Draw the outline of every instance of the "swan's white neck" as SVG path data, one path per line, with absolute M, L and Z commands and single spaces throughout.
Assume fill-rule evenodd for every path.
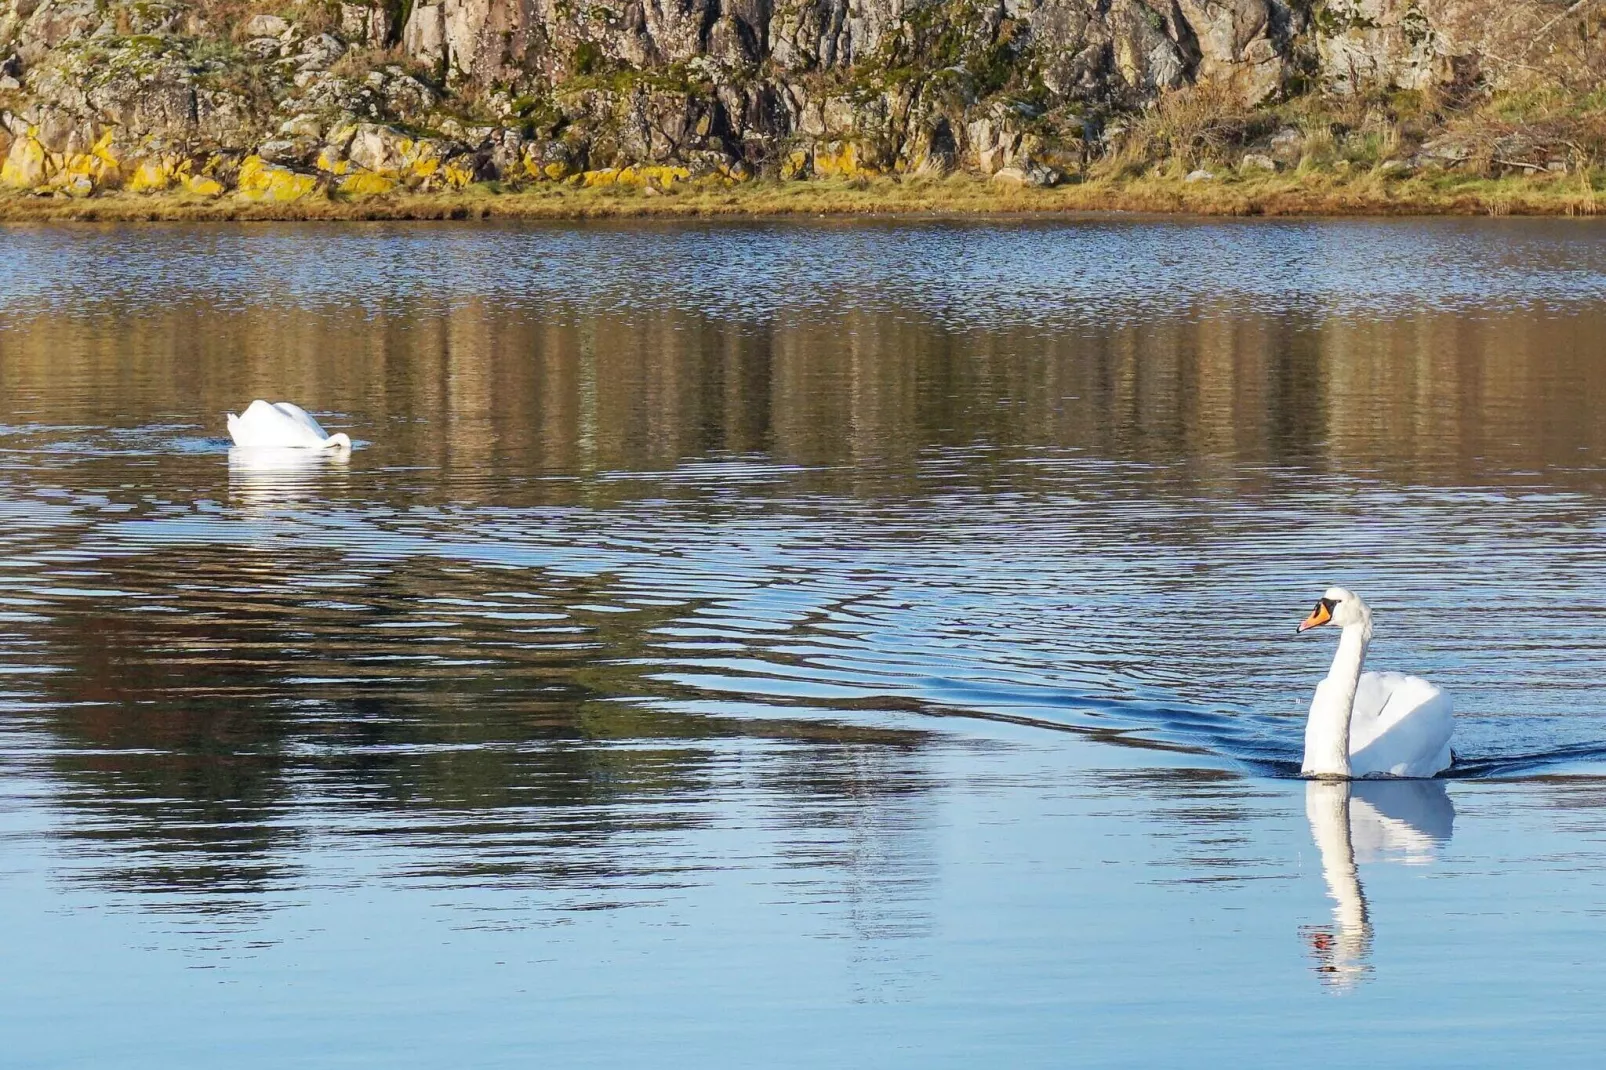
M 1368 643 L 1371 637 L 1371 620 L 1369 611 L 1363 610 L 1362 619 L 1344 626 L 1329 676 L 1318 689 L 1308 716 L 1302 773 L 1311 776 L 1348 778 L 1351 774 L 1349 755 L 1350 727 L 1354 702 Z

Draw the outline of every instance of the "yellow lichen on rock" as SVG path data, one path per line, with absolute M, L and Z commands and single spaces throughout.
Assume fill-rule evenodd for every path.
M 139 160 L 124 182 L 125 189 L 138 193 L 151 193 L 164 191 L 175 185 L 185 184 L 191 176 L 192 163 L 189 159 L 170 155 L 157 157 L 146 157 Z
M 148 157 L 138 161 L 126 183 L 126 187 L 129 191 L 137 193 L 148 193 L 164 191 L 175 181 L 175 162 L 170 158 Z
M 553 158 L 547 158 L 549 154 L 537 145 L 527 145 L 521 156 L 521 162 L 523 173 L 531 179 L 558 182 L 571 178 L 576 172 L 572 162 L 561 154 Z
M 805 150 L 794 150 L 783 159 L 780 168 L 781 177 L 788 180 L 808 177 L 809 155 Z
M 28 189 L 38 187 L 45 182 L 50 172 L 49 155 L 36 136 L 38 127 L 30 127 L 25 133 L 17 137 L 0 168 L 0 184 L 16 188 Z
M 448 187 L 458 189 L 464 188 L 473 183 L 475 176 L 475 172 L 472 159 L 467 157 L 460 156 L 447 161 L 441 173 Z
M 104 132 L 91 149 L 91 153 L 101 159 L 110 166 L 120 166 L 120 160 L 112 150 L 115 133 L 111 128 Z
M 671 187 L 674 183 L 689 181 L 691 172 L 686 168 L 681 166 L 655 165 L 645 165 L 634 169 L 642 182 L 665 188 Z
M 266 163 L 260 156 L 250 155 L 242 162 L 237 182 L 238 193 L 244 199 L 252 201 L 270 201 L 282 203 L 298 200 L 314 191 L 317 185 L 316 176 L 293 171 L 282 166 Z
M 205 197 L 214 198 L 222 195 L 224 188 L 223 184 L 217 179 L 209 175 L 202 174 L 189 176 L 185 182 L 185 187 L 190 193 Z
M 366 197 L 387 194 L 395 188 L 396 182 L 392 179 L 370 172 L 358 172 L 345 175 L 340 179 L 336 186 L 337 191 L 342 194 L 355 197 Z
M 880 174 L 879 169 L 860 160 L 854 143 L 849 141 L 821 143 L 815 147 L 813 154 L 813 173 L 820 177 L 847 177 L 870 176 Z
M 427 179 L 432 177 L 439 171 L 441 164 L 439 158 L 432 155 L 427 155 L 413 159 L 408 166 L 408 171 L 411 176 L 418 179 Z
M 578 184 L 588 188 L 615 186 L 637 189 L 645 187 L 670 187 L 677 182 L 684 182 L 690 180 L 690 172 L 686 167 L 659 165 L 642 165 L 584 171 L 578 177 Z
M 351 172 L 352 166 L 350 162 L 342 157 L 339 151 L 333 147 L 326 145 L 319 152 L 315 161 L 315 166 L 320 170 L 338 176 L 346 175 Z
M 56 184 L 77 184 L 77 179 L 85 179 L 92 183 L 97 176 L 103 172 L 104 164 L 91 153 L 63 154 L 61 165 L 55 179 Z
M 69 161 L 68 169 L 73 175 L 87 177 L 95 189 L 119 185 L 122 177 L 122 162 L 112 149 L 115 131 L 107 129 L 92 147 L 89 153 L 74 157 Z

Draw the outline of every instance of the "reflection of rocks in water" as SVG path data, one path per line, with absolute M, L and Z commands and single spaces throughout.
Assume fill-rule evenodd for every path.
M 1354 781 L 1312 780 L 1306 783 L 1306 811 L 1333 906 L 1333 923 L 1329 926 L 1305 926 L 1299 931 L 1309 945 L 1323 981 L 1337 990 L 1348 990 L 1372 972 L 1373 928 L 1367 898 L 1359 877 L 1357 861 L 1391 860 L 1411 864 L 1427 864 L 1451 835 L 1455 811 L 1442 783 L 1435 781 Z
M 1274 798 L 1276 793 L 1231 770 L 1187 767 L 1105 770 L 1088 776 L 1102 795 L 1139 799 L 1145 813 L 1154 815 L 1148 833 L 1171 844 L 1177 853 L 1176 864 L 1190 870 L 1202 870 L 1207 876 L 1183 879 L 1226 880 L 1248 872 L 1256 872 L 1267 863 L 1260 853 L 1264 848 L 1249 831 L 1255 799 Z
M 867 932 L 920 924 L 898 913 L 902 847 L 919 824 L 917 777 L 896 774 L 897 760 L 925 739 L 923 733 L 836 725 L 810 719 L 745 721 L 665 711 L 622 699 L 674 690 L 641 677 L 652 631 L 686 612 L 682 603 L 598 614 L 578 608 L 618 602 L 609 577 L 556 576 L 538 569 L 486 570 L 435 559 L 359 560 L 312 548 L 187 544 L 170 551 L 99 559 L 97 584 L 119 592 L 115 600 L 74 601 L 31 625 L 51 671 L 38 675 L 43 722 L 58 742 L 47 760 L 82 852 L 74 875 L 148 897 L 148 905 L 178 912 L 245 915 L 302 874 L 295 855 L 305 835 L 379 837 L 398 843 L 396 876 L 444 887 L 529 888 L 544 909 L 586 908 L 657 901 L 716 862 L 697 855 L 691 832 L 708 824 L 709 801 L 732 789 L 727 740 L 778 738 L 815 757 L 765 785 L 786 811 L 819 814 L 833 846 L 822 861 L 859 888 Z
M 778 821 L 790 839 L 781 848 L 786 863 L 808 874 L 799 876 L 799 884 L 812 884 L 815 898 L 847 904 L 846 919 L 854 939 L 867 942 L 928 935 L 931 930 L 931 899 L 937 875 L 936 851 L 929 798 L 933 785 L 926 761 L 917 749 L 906 747 L 848 745 L 798 750 L 794 756 L 778 757 L 763 781 L 783 802 Z
M 48 724 L 62 746 L 49 757 L 52 774 L 66 783 L 62 799 L 69 815 L 66 835 L 105 847 L 93 854 L 98 864 L 73 873 L 138 893 L 183 895 L 186 909 L 205 912 L 250 911 L 252 898 L 294 874 L 284 860 L 296 837 L 278 818 L 285 790 L 285 759 L 276 743 L 289 730 L 284 711 L 261 699 L 273 685 L 266 667 L 297 648 L 289 641 L 274 652 L 264 626 L 269 618 L 251 614 L 241 575 L 226 566 L 227 550 L 182 559 L 152 554 L 102 560 L 96 584 L 116 595 L 65 604 L 40 630 L 45 655 L 56 671 L 42 677 Z
M 463 291 L 445 307 L 399 306 L 377 320 L 367 308 L 219 307 L 180 299 L 139 317 L 136 347 L 121 315 L 13 317 L 6 345 L 7 390 L 50 400 L 49 420 L 95 427 L 128 408 L 130 381 L 165 385 L 193 379 L 193 422 L 220 431 L 218 414 L 273 382 L 275 390 L 352 413 L 392 464 L 428 466 L 441 478 L 419 481 L 426 496 L 512 505 L 575 492 L 576 487 L 533 481 L 487 490 L 486 474 L 508 468 L 545 473 L 664 470 L 716 450 L 814 470 L 784 477 L 843 492 L 863 483 L 865 461 L 896 470 L 918 463 L 932 447 L 1027 442 L 1165 465 L 1184 455 L 1396 471 L 1411 481 L 1466 478 L 1469 468 L 1544 469 L 1552 480 L 1588 480 L 1574 462 L 1581 448 L 1598 457 L 1604 429 L 1575 398 L 1598 398 L 1593 351 L 1575 342 L 1601 330 L 1598 310 L 1574 320 L 1491 314 L 1472 329 L 1460 311 L 1423 312 L 1406 319 L 1260 313 L 1174 317 L 1047 332 L 1017 321 L 960 340 L 919 307 L 879 314 L 856 307 L 821 318 L 793 309 L 762 325 L 695 314 L 672 301 L 656 315 L 619 315 L 597 294 L 598 305 L 557 314 L 547 294 L 527 300 Z M 1036 248 L 1026 231 L 990 239 Z M 1477 384 L 1502 383 L 1498 406 Z M 1265 478 L 1252 466 L 1237 473 L 1247 484 Z M 117 374 L 99 362 L 115 351 Z M 308 357 L 340 351 L 339 362 Z

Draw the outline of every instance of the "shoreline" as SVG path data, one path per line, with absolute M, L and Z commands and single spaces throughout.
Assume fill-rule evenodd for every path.
M 248 200 L 235 193 L 209 198 L 185 192 L 134 193 L 115 189 L 86 197 L 20 191 L 0 193 L 0 223 L 254 222 L 653 219 L 728 217 L 1058 215 L 1107 212 L 1228 217 L 1548 216 L 1571 217 L 1606 214 L 1606 176 L 1590 172 L 1478 179 L 1447 172 L 1399 178 L 1368 171 L 1354 176 L 1312 171 L 1189 182 L 1180 177 L 1096 178 L 1049 188 L 1017 187 L 963 173 L 942 178 L 885 176 L 839 179 L 726 181 L 715 179 L 649 186 L 586 188 L 547 182 L 507 190 L 489 182 L 446 192 L 399 191 L 360 199 L 319 190 L 290 201 Z

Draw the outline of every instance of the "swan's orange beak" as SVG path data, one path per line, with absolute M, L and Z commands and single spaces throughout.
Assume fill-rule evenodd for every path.
M 1298 634 L 1327 623 L 1331 620 L 1331 610 L 1325 599 L 1319 601 L 1311 613 L 1296 629 Z

